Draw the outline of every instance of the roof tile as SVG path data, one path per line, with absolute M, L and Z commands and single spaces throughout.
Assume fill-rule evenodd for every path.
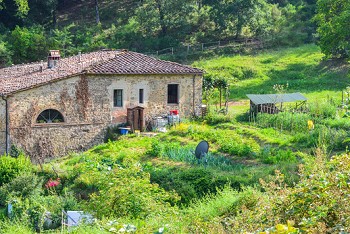
M 203 74 L 202 70 L 172 62 L 156 59 L 139 53 L 123 51 L 107 50 L 78 55 L 66 58 L 60 60 L 55 68 L 48 68 L 47 63 L 39 62 L 28 64 L 17 65 L 1 69 L 0 70 L 0 95 L 5 95 L 22 90 L 28 89 L 68 77 L 83 73 L 94 74 L 181 74 Z

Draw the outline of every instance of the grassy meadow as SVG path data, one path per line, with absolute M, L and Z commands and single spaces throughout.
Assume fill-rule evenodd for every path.
M 228 115 L 217 114 L 214 107 L 203 119 L 185 120 L 180 124 L 169 128 L 168 132 L 151 137 L 133 135 L 119 136 L 80 154 L 73 154 L 45 163 L 42 168 L 31 164 L 27 158 L 21 154 L 16 157 L 0 157 L 0 206 L 3 210 L 0 220 L 0 233 L 31 233 L 53 228 L 52 233 L 60 233 L 61 210 L 84 210 L 97 218 L 93 222 L 70 230 L 70 233 L 285 233 L 329 233 L 350 231 L 350 215 L 349 204 L 350 157 L 348 150 L 350 139 L 350 121 L 346 104 L 341 104 L 341 91 L 347 89 L 349 76 L 349 64 L 332 61 L 323 61 L 318 46 L 307 45 L 301 47 L 267 51 L 256 55 L 224 56 L 196 61 L 193 65 L 204 69 L 213 77 L 227 77 L 230 81 L 230 105 Z M 308 99 L 308 111 L 303 113 L 283 112 L 275 115 L 259 114 L 254 122 L 249 122 L 247 116 L 249 105 L 245 95 L 249 93 L 274 93 L 273 84 L 287 85 L 284 92 L 302 92 Z M 209 152 L 205 159 L 197 160 L 193 152 L 200 140 L 207 140 L 210 146 Z M 6 206 L 9 202 L 14 206 L 9 219 L 6 211 Z M 46 211 L 50 211 L 51 226 L 45 221 Z M 311 129 L 307 122 L 311 120 L 315 124 Z
M 288 84 L 288 88 L 285 88 L 284 92 L 300 92 L 306 95 L 311 101 L 330 96 L 334 98 L 341 99 L 341 90 L 346 88 L 349 84 L 349 66 L 339 61 L 323 60 L 324 55 L 320 51 L 319 47 L 315 45 L 305 45 L 297 48 L 289 48 L 272 51 L 263 52 L 256 55 L 226 56 L 200 60 L 193 63 L 194 66 L 205 69 L 204 70 L 209 74 L 215 77 L 224 77 L 230 79 L 230 99 L 235 101 L 243 99 L 247 99 L 246 94 L 259 94 L 274 93 L 273 86 L 277 84 L 285 85 Z

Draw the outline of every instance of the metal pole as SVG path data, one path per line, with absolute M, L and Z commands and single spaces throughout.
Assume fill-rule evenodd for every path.
M 7 156 L 9 153 L 9 115 L 8 106 L 8 102 L 7 97 L 6 99 L 3 95 L 2 98 L 5 102 L 5 127 L 6 125 L 5 130 L 5 150 Z

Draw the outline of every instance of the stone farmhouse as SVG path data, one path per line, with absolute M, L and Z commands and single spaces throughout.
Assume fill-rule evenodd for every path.
M 127 122 L 128 111 L 138 114 L 141 121 L 146 122 L 157 116 L 167 114 L 172 110 L 178 110 L 182 117 L 198 116 L 201 110 L 202 82 L 203 71 L 198 69 L 172 62 L 164 61 L 141 54 L 124 50 L 104 50 L 96 52 L 83 54 L 61 59 L 59 51 L 50 51 L 47 63 L 43 61 L 29 64 L 16 65 L 6 68 L 0 69 L 0 153 L 8 153 L 12 145 L 22 149 L 34 158 L 42 158 L 65 155 L 70 152 L 83 150 L 97 144 L 102 143 L 108 126 Z

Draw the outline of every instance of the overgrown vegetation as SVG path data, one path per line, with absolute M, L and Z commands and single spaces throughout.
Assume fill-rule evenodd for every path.
M 206 69 L 208 73 L 232 77 L 230 86 L 231 96 L 237 99 L 235 103 L 230 103 L 227 116 L 214 106 L 220 101 L 213 92 L 212 105 L 207 116 L 202 119 L 188 120 L 154 137 L 145 137 L 132 135 L 115 136 L 116 129 L 111 128 L 107 135 L 105 143 L 79 154 L 72 154 L 43 165 L 43 169 L 33 164 L 16 147 L 11 150 L 14 157 L 0 157 L 1 174 L 0 195 L 0 233 L 31 233 L 52 229 L 59 232 L 62 210 L 84 210 L 96 218 L 95 222 L 71 229 L 71 233 L 98 233 L 123 232 L 150 233 L 238 233 L 242 232 L 281 233 L 301 233 L 306 232 L 323 233 L 350 232 L 348 201 L 348 189 L 350 157 L 347 152 L 350 143 L 348 101 L 345 97 L 343 104 L 341 91 L 347 89 L 348 65 L 325 64 L 321 59 L 322 55 L 316 46 L 305 46 L 294 49 L 288 49 L 251 56 L 222 57 L 199 61 L 194 64 Z M 289 84 L 285 92 L 303 92 L 309 99 L 303 112 L 282 112 L 275 115 L 258 114 L 255 120 L 250 122 L 248 116 L 249 104 L 244 98 L 246 93 L 272 93 L 274 84 L 284 85 Z M 207 156 L 199 160 L 194 155 L 195 146 L 202 140 L 207 140 L 210 146 Z M 8 203 L 13 210 L 7 213 Z

